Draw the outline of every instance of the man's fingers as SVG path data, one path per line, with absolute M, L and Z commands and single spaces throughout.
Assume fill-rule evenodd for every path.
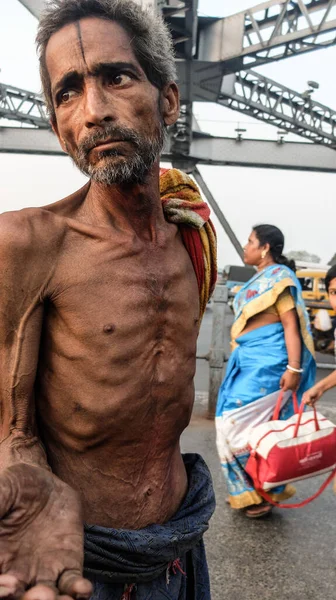
M 79 575 L 79 574 L 72 571 L 67 571 L 60 577 L 59 589 L 51 582 L 39 582 L 28 590 L 24 591 L 23 584 L 15 577 L 11 575 L 4 575 L 0 576 L 0 600 L 83 600 L 88 600 L 92 594 L 92 586 L 90 582 Z
M 10 598 L 8 599 L 16 598 L 20 597 L 24 591 L 24 587 L 22 583 L 18 579 L 18 578 L 13 575 L 8 574 L 0 575 L 0 598 L 3 599 Z
M 58 583 L 58 587 L 60 594 L 67 595 L 79 600 L 88 600 L 92 594 L 93 590 L 92 585 L 88 580 L 83 578 L 79 572 L 72 570 L 66 570 L 60 577 Z
M 10 590 L 9 588 L 4 586 L 0 586 L 0 598 L 3 599 L 7 599 L 12 600 L 14 597 L 15 599 L 16 594 L 14 590 Z
M 53 584 L 48 582 L 43 582 L 45 583 L 40 582 L 25 592 L 21 600 L 55 600 L 58 594 L 58 590 Z

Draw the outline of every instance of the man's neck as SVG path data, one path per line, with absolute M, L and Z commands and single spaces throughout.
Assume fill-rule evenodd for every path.
M 160 197 L 159 180 L 159 165 L 155 165 L 147 177 L 144 183 L 117 185 L 108 186 L 92 181 L 85 202 L 85 214 L 98 225 L 107 226 L 134 233 L 139 237 L 145 240 L 155 242 L 157 238 L 157 233 L 165 221 Z

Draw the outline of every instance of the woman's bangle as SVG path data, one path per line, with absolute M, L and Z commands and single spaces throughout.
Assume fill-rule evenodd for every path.
M 286 368 L 288 370 L 293 373 L 297 373 L 299 374 L 303 373 L 303 369 L 302 368 L 298 369 L 293 367 L 288 364 Z

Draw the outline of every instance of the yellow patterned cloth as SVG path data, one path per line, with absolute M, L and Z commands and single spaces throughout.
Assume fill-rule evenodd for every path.
M 295 305 L 294 300 L 290 292 L 289 288 L 285 288 L 285 290 L 279 294 L 278 298 L 273 305 L 267 308 L 263 311 L 264 313 L 273 314 L 278 317 L 280 317 L 287 312 L 293 309 L 295 309 Z
M 236 338 L 241 335 L 249 319 L 275 305 L 280 297 L 280 303 L 279 308 L 285 313 L 284 307 L 288 309 L 288 298 L 282 296 L 284 291 L 288 290 L 294 301 L 294 305 L 298 315 L 301 335 L 304 343 L 304 347 L 308 350 L 311 356 L 315 356 L 314 344 L 311 330 L 309 317 L 302 297 L 300 284 L 293 271 L 284 265 L 271 265 L 253 277 L 242 287 L 236 295 L 234 300 L 233 307 L 235 315 L 235 320 L 231 330 L 231 346 L 233 351 L 237 346 Z
M 176 169 L 160 169 L 160 192 L 164 213 L 167 220 L 178 225 L 182 239 L 192 261 L 197 279 L 199 289 L 200 305 L 200 316 L 202 317 L 205 311 L 207 303 L 213 291 L 217 276 L 217 251 L 216 234 L 210 218 L 210 210 L 207 203 L 203 201 L 198 187 L 188 174 Z

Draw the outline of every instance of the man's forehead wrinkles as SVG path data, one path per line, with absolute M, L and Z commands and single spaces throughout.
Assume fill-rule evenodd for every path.
M 83 60 L 86 66 L 87 66 L 84 48 L 82 35 L 80 21 L 77 21 L 76 23 L 76 27 L 77 31 L 78 39 L 79 44 Z

